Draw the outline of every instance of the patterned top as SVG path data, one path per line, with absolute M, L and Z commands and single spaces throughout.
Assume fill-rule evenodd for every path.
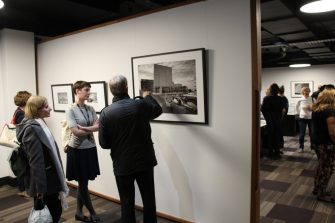
M 73 104 L 66 112 L 66 118 L 69 128 L 72 128 L 77 127 L 78 124 L 82 126 L 89 126 L 93 125 L 94 121 L 98 119 L 98 118 L 95 111 L 93 107 L 88 105 L 84 105 L 83 107 L 79 107 L 77 104 Z M 95 140 L 92 132 L 90 135 L 84 136 L 77 136 L 73 134 L 71 134 L 70 140 L 68 145 L 71 147 L 79 149 L 86 149 L 91 148 L 96 146 Z

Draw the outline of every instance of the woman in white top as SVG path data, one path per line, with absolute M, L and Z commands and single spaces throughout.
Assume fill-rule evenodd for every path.
M 75 220 L 85 222 L 99 222 L 100 220 L 93 207 L 88 190 L 88 180 L 94 180 L 100 173 L 97 151 L 93 132 L 98 130 L 99 124 L 97 115 L 93 107 L 85 104 L 85 101 L 89 99 L 91 84 L 85 81 L 77 81 L 73 86 L 73 91 L 75 95 L 75 104 L 65 112 L 68 125 L 71 131 L 71 134 L 67 151 L 67 161 L 66 176 L 68 180 L 74 180 L 78 182 L 77 201 L 77 208 L 75 216 Z M 89 218 L 83 214 L 83 205 L 87 208 L 90 214 Z
M 303 97 L 301 100 L 299 100 L 296 106 L 296 110 L 299 116 L 299 121 L 298 119 L 299 125 L 299 152 L 303 152 L 304 150 L 304 141 L 306 129 L 306 126 L 308 126 L 309 134 L 310 138 L 311 136 L 311 127 L 312 107 L 313 101 L 311 97 L 309 96 L 310 92 L 310 88 L 308 87 L 304 87 L 301 89 L 301 93 Z

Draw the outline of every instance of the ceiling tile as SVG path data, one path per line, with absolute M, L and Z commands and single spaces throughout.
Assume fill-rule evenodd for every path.
M 324 47 L 322 48 L 318 48 L 308 49 L 304 49 L 305 52 L 310 54 L 315 53 L 316 53 L 331 52 L 329 48 Z
M 307 27 L 300 21 L 296 18 L 291 18 L 287 19 L 283 19 L 274 21 L 266 22 L 262 23 L 262 27 L 274 34 L 283 34 L 288 33 L 305 30 L 307 31 Z
M 279 35 L 279 37 L 287 41 L 292 41 L 297 40 L 297 41 L 309 38 L 315 37 L 315 36 L 312 32 L 308 31 L 306 32 L 301 32 L 295 33 L 284 35 Z
M 261 18 L 262 20 L 266 20 L 276 18 L 284 17 L 293 15 L 291 11 L 278 0 L 274 0 L 276 1 L 271 1 L 265 2 L 261 4 Z

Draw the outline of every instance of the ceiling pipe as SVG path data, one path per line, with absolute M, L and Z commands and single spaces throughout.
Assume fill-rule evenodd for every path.
M 265 45 L 261 47 L 262 49 L 271 48 L 282 47 L 295 46 L 308 44 L 311 45 L 315 44 L 324 43 L 335 42 L 335 38 L 329 38 L 331 39 L 315 40 L 309 41 L 297 42 L 282 44 Z

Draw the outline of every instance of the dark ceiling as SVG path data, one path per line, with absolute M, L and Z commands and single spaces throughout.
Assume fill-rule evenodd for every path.
M 303 1 L 299 0 L 261 0 L 262 52 L 262 61 L 263 67 L 282 67 L 294 63 L 309 63 L 313 65 L 328 64 L 335 64 L 335 10 L 327 13 L 309 14 L 300 12 L 299 9 Z
M 47 37 L 54 37 L 106 22 L 113 21 L 127 17 L 143 13 L 148 13 L 153 11 L 176 6 L 183 4 L 191 3 L 197 1 L 183 0 L 3 0 L 5 4 L 4 8 L 0 10 L 0 29 L 5 28 L 34 32 L 36 36 Z
M 3 0 L 5 4 L 4 8 L 0 10 L 0 29 L 5 28 L 34 32 L 37 40 L 58 36 L 103 23 L 141 14 L 149 13 L 158 10 L 190 3 L 197 2 L 197 0 Z M 262 63 L 263 67 L 282 67 L 294 63 L 329 64 L 335 64 L 335 11 L 322 14 L 305 14 L 298 11 L 302 0 L 261 0 L 262 52 Z

